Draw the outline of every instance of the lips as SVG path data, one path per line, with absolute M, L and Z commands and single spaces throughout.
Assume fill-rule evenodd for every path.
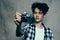
M 40 18 L 35 18 L 38 19 Z

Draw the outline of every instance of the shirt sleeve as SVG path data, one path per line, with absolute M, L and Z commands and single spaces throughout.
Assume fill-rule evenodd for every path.
M 49 35 L 50 40 L 53 40 L 54 38 L 53 34 L 53 30 L 50 29 L 50 37 Z
M 54 39 L 53 32 L 52 30 L 51 33 L 50 39 L 53 40 Z
M 16 35 L 17 37 L 21 37 L 23 35 L 27 34 L 27 30 L 29 26 L 29 24 L 28 24 L 26 25 L 25 25 L 23 29 L 21 29 L 21 25 L 17 25 L 16 31 Z
M 17 37 L 21 37 L 23 35 L 24 31 L 25 30 L 21 29 L 21 25 L 17 25 L 16 31 L 16 35 Z

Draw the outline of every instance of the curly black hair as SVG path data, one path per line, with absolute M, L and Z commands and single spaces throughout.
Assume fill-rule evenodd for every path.
M 44 13 L 42 14 L 45 15 L 48 11 L 49 8 L 47 4 L 45 3 L 36 2 L 34 3 L 33 3 L 31 8 L 33 13 L 34 13 L 34 9 L 37 8 Z

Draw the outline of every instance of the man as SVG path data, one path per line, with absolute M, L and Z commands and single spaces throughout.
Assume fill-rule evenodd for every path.
M 50 28 L 46 28 L 44 24 L 43 23 L 44 16 L 45 16 L 48 11 L 49 8 L 47 4 L 46 3 L 42 3 L 37 2 L 33 3 L 31 8 L 33 13 L 32 16 L 33 14 L 34 19 L 34 23 L 28 24 L 24 27 L 24 31 L 20 28 L 21 24 L 21 14 L 20 14 L 17 12 L 14 18 L 14 21 L 17 26 L 16 33 L 17 38 L 18 37 L 24 35 L 24 40 L 53 40 L 53 33 L 51 29 Z M 20 23 L 19 24 L 19 22 L 20 22 Z

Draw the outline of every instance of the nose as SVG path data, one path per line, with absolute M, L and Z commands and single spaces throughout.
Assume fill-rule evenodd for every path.
M 38 14 L 37 12 L 36 17 L 39 17 L 39 13 Z

